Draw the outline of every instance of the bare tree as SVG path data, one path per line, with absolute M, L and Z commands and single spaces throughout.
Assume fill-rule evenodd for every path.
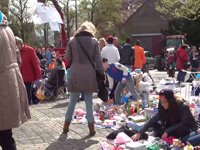
M 122 11 L 123 17 L 123 21 L 126 21 L 138 8 L 142 5 L 145 0 L 123 0 L 122 5 Z
M 76 11 L 75 13 L 75 9 L 76 5 L 73 10 L 73 7 L 70 7 L 73 5 L 70 5 L 70 0 L 59 0 L 59 1 L 64 7 L 63 6 L 64 16 L 67 18 L 62 21 L 67 25 L 65 27 L 67 31 L 67 34 L 68 40 L 72 34 L 73 26 L 74 28 L 75 22 L 76 21 L 75 18 L 76 18 L 75 15 Z
M 30 19 L 33 14 L 34 13 L 30 12 L 30 7 L 28 7 L 28 0 L 14 0 L 16 1 L 11 1 L 11 5 L 10 9 L 11 15 L 12 23 L 15 24 L 19 32 L 19 35 L 24 41 L 26 36 L 25 35 L 27 31 L 25 31 L 26 29 L 26 25 L 29 24 L 30 24 Z
M 0 9 L 8 18 L 8 10 L 9 0 L 1 0 L 0 3 Z

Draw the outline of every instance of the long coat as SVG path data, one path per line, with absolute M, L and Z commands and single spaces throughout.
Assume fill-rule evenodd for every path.
M 32 47 L 25 45 L 21 48 L 20 52 L 21 54 L 22 63 L 20 69 L 22 76 L 23 80 L 25 83 L 28 82 L 33 82 L 37 80 L 41 79 L 41 74 L 40 65 L 38 59 L 34 50 Z
M 66 55 L 67 60 L 70 65 L 70 71 L 68 81 L 68 90 L 72 92 L 97 92 L 98 90 L 96 79 L 96 77 L 95 70 L 77 41 L 78 38 L 80 42 L 96 67 L 95 67 L 97 71 L 101 74 L 104 74 L 104 72 L 102 60 L 100 54 L 98 42 L 94 37 L 90 36 L 87 35 L 87 32 L 85 36 L 84 34 L 81 36 L 75 36 L 68 44 Z
M 30 114 L 28 106 L 27 94 L 19 68 L 17 61 L 15 38 L 13 33 L 11 29 L 7 26 L 0 25 L 0 130 L 4 130 L 11 129 L 17 127 L 22 123 L 26 121 L 30 118 Z

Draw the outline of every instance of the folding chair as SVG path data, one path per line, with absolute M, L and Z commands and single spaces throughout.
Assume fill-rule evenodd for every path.
M 56 97 L 59 95 L 64 95 L 66 93 L 65 78 L 65 70 L 58 70 L 57 73 L 57 81 L 56 88 L 54 92 L 55 92 Z
M 63 97 L 66 92 L 65 82 L 64 77 L 65 79 L 65 71 L 64 69 L 60 70 L 58 70 L 60 69 L 56 70 L 56 73 L 54 77 L 53 78 L 52 80 L 51 78 L 51 82 L 46 82 L 45 87 L 46 87 L 46 91 L 45 94 L 47 98 L 48 96 L 47 100 L 52 100 L 58 97 L 58 95 L 63 95 Z
M 200 73 L 196 73 L 196 76 L 193 77 L 195 77 L 193 82 L 192 95 L 195 96 L 199 96 L 200 94 Z
M 200 72 L 193 72 L 185 70 L 181 70 L 183 71 L 190 75 L 193 81 L 191 82 L 182 82 L 180 85 L 180 94 L 183 94 L 184 95 L 184 99 L 187 100 L 191 99 L 190 98 L 190 96 L 200 95 L 198 94 L 197 94 L 200 87 L 200 75 L 198 77 L 198 75 Z M 182 93 L 182 89 L 183 87 L 184 91 Z

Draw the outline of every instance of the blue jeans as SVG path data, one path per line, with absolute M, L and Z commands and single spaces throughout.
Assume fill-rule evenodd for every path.
M 121 104 L 121 93 L 125 86 L 127 86 L 129 90 L 136 100 L 140 99 L 140 97 L 138 93 L 136 92 L 134 80 L 130 75 L 129 77 L 128 75 L 127 80 L 125 84 L 121 83 L 121 81 L 119 82 L 115 90 L 115 103 L 116 105 Z
M 188 142 L 192 145 L 195 146 L 200 145 L 200 134 L 199 134 L 195 132 L 191 132 L 189 135 L 185 136 L 182 140 L 184 143 L 187 142 Z
M 183 82 L 185 81 L 185 78 L 186 72 L 183 72 L 181 69 L 178 73 L 177 78 L 178 81 Z
M 77 103 L 79 98 L 80 92 L 71 92 L 70 95 L 70 100 L 67 111 L 65 116 L 65 120 L 66 122 L 70 122 L 72 119 L 72 118 L 76 104 Z M 89 123 L 90 123 L 94 122 L 93 109 L 93 104 L 92 100 L 93 96 L 93 93 L 83 93 L 84 95 L 84 99 L 86 107 L 86 118 L 88 122 Z

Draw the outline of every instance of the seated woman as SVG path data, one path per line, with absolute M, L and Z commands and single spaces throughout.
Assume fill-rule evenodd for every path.
M 194 119 L 188 106 L 182 101 L 176 99 L 172 90 L 168 89 L 164 89 L 160 91 L 159 96 L 159 100 L 158 113 L 144 125 L 142 129 L 136 134 L 131 137 L 135 141 L 139 140 L 142 134 L 146 132 L 150 127 L 153 127 L 155 137 L 166 138 L 170 136 L 172 136 L 176 138 L 181 138 L 187 135 L 192 131 L 196 131 L 197 129 L 197 124 Z M 157 122 L 159 122 L 160 120 L 161 124 Z
M 52 91 L 57 88 L 62 86 L 62 87 L 66 86 L 66 71 L 64 65 L 63 67 L 63 63 L 61 59 L 57 58 L 56 61 L 56 65 L 54 69 L 53 68 L 49 74 L 48 78 L 45 83 L 45 87 L 50 91 Z

